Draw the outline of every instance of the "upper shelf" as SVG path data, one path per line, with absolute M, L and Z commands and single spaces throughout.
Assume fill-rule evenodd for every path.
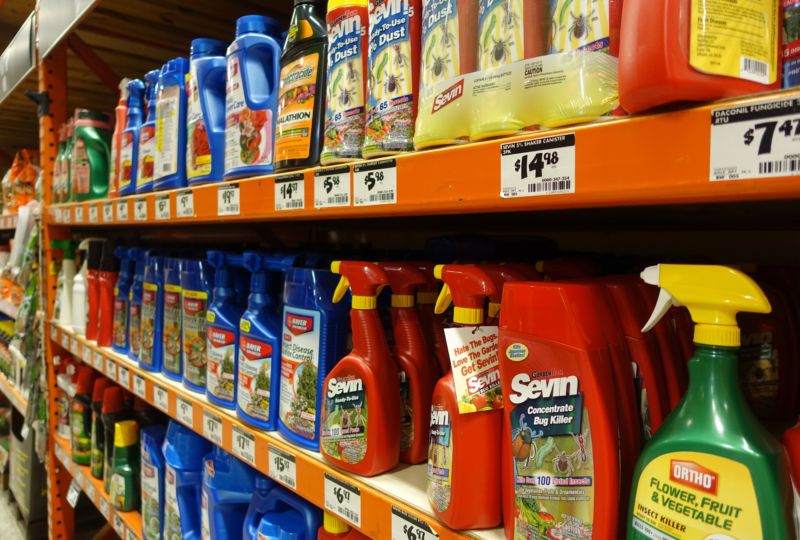
M 399 155 L 395 159 L 363 162 L 336 168 L 316 168 L 283 175 L 268 176 L 115 199 L 55 205 L 48 207 L 48 223 L 92 226 L 292 220 L 519 211 L 550 209 L 788 199 L 800 198 L 800 161 L 795 150 L 800 146 L 800 90 L 796 89 L 663 113 L 594 123 L 486 142 Z M 723 110 L 728 121 L 712 127 L 715 110 Z M 746 177 L 738 180 L 716 181 L 715 174 Z M 775 114 L 766 118 L 751 111 L 767 108 Z M 772 134 L 763 129 L 762 123 L 775 122 Z M 770 152 L 764 149 L 765 142 L 774 142 Z M 770 177 L 752 178 L 779 169 Z M 541 163 L 542 178 L 536 178 Z M 561 191 L 540 191 L 556 187 Z

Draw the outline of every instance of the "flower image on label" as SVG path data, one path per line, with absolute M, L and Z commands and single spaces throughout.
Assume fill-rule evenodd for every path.
M 269 419 L 270 407 L 271 368 L 273 359 L 273 347 L 268 343 L 259 340 L 242 331 L 239 346 L 237 401 L 239 408 L 254 418 L 265 421 Z
M 288 63 L 282 67 L 280 77 L 280 85 L 276 124 L 275 161 L 282 161 L 296 159 L 304 159 L 309 157 L 312 133 L 312 124 L 316 94 L 316 85 L 320 60 L 320 53 L 313 53 Z
M 70 181 L 71 183 L 71 190 L 73 194 L 88 194 L 90 187 L 91 166 L 89 161 L 85 144 L 83 139 L 76 137 L 72 148 Z
M 234 376 L 236 345 L 236 337 L 233 332 L 215 325 L 208 320 L 207 325 L 207 343 L 206 347 L 207 355 L 207 389 L 209 393 L 220 400 L 233 401 L 235 389 Z M 209 319 L 213 313 L 209 311 L 207 315 Z
M 129 132 L 124 132 L 121 136 L 120 162 L 119 181 L 119 187 L 120 189 L 128 187 L 134 179 L 132 178 L 133 156 L 134 143 L 133 138 L 133 133 Z M 115 163 L 113 159 L 111 163 Z
M 725 539 L 738 539 L 759 540 L 763 538 L 758 500 L 749 470 L 745 465 L 723 457 L 697 452 L 673 452 L 658 456 L 644 467 L 636 487 L 632 521 L 633 533 L 631 540 L 673 538 L 684 540 Z
M 144 282 L 143 287 L 143 296 L 141 310 L 141 346 L 139 362 L 152 367 L 155 343 L 155 325 L 157 308 L 158 284 Z
M 312 440 L 317 430 L 316 417 L 318 403 L 317 388 L 319 374 L 318 365 L 320 334 L 320 315 L 318 311 L 284 307 L 281 356 L 281 371 L 279 416 L 284 425 L 297 434 Z
M 142 127 L 139 134 L 139 146 L 137 170 L 137 188 L 151 184 L 154 180 L 155 166 L 155 160 L 157 149 L 156 131 L 155 126 L 151 124 Z
M 182 290 L 182 321 L 183 343 L 182 347 L 184 376 L 191 383 L 198 386 L 205 386 L 207 361 L 206 353 L 207 335 L 206 327 L 207 292 L 201 291 Z
M 141 337 L 141 305 L 130 301 L 132 294 L 129 297 L 129 306 L 128 327 L 129 337 L 128 335 L 129 350 L 131 355 L 138 356 L 140 351 Z
M 126 346 L 128 334 L 128 321 L 129 309 L 128 300 L 117 296 L 114 302 L 114 306 L 112 326 L 112 342 L 114 346 L 121 348 Z
M 225 167 L 225 172 L 247 166 L 268 165 L 273 164 L 273 112 L 269 109 L 251 109 L 247 106 L 245 98 L 239 57 L 234 52 L 238 46 L 234 42 L 229 49 L 227 59 L 226 120 Z
M 428 481 L 427 496 L 429 501 L 436 511 L 443 512 L 449 507 L 451 498 L 452 458 L 453 452 L 451 435 L 450 412 L 444 404 L 433 404 L 431 408 L 430 433 L 427 468 L 427 477 Z
M 347 463 L 357 464 L 363 460 L 367 451 L 367 429 L 368 407 L 366 394 L 362 379 L 354 374 L 343 374 L 338 377 L 330 378 L 325 389 L 325 404 L 322 415 L 321 444 L 321 450 L 329 456 Z
M 165 540 L 177 540 L 183 538 L 179 505 L 177 498 L 177 485 L 176 471 L 167 463 L 165 473 L 164 535 L 163 536 Z
M 158 471 L 154 464 L 152 458 L 148 449 L 144 448 L 142 450 L 141 471 L 140 475 L 141 479 L 141 507 L 143 527 L 143 532 L 146 540 L 159 540 L 161 529 L 159 507 L 161 496 L 158 475 Z
M 400 437 L 400 445 L 401 451 L 409 449 L 412 446 L 414 438 L 413 421 L 413 409 L 411 397 L 411 390 L 406 371 L 399 371 L 400 387 L 400 406 L 401 414 Z
M 175 85 L 173 86 L 159 87 L 156 108 L 156 129 L 157 151 L 155 157 L 156 179 L 176 173 L 178 169 L 178 148 L 180 121 L 179 123 L 180 94 L 185 88 Z
M 186 164 L 187 178 L 191 179 L 210 174 L 212 169 L 211 152 L 205 120 L 203 116 L 195 70 L 197 66 L 191 65 L 191 74 L 187 74 L 187 141 Z
M 550 0 L 551 26 L 552 31 L 550 51 L 553 54 L 575 50 L 592 51 L 602 51 L 609 48 L 609 0 L 592 0 L 577 2 L 569 0 Z
M 422 31 L 421 87 L 425 88 L 438 82 L 455 77 L 461 73 L 459 53 L 459 35 L 457 6 L 456 0 L 434 0 L 425 3 L 423 8 Z
M 164 301 L 163 334 L 163 365 L 165 370 L 175 374 L 181 374 L 181 318 L 182 314 L 181 305 L 181 290 L 180 286 L 165 284 Z

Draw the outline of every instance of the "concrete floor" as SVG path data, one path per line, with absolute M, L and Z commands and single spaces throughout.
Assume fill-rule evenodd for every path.
M 8 491 L 3 491 L 0 495 L 0 537 L 4 540 L 23 540 L 23 537 L 17 525 L 15 511 L 11 509 L 9 499 L 10 495 Z

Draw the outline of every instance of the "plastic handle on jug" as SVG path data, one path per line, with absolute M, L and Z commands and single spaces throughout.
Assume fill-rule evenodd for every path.
M 334 292 L 333 302 L 337 304 L 344 296 L 349 288 L 352 292 L 352 308 L 364 310 L 376 309 L 377 303 L 377 297 L 382 287 L 389 284 L 388 275 L 376 264 L 363 261 L 333 261 L 331 265 L 331 271 L 342 276 Z
M 437 265 L 434 269 L 434 275 L 445 283 L 436 302 L 435 313 L 440 314 L 446 310 L 452 301 L 455 305 L 454 321 L 459 324 L 474 325 L 483 323 L 483 308 L 485 299 L 499 293 L 490 276 L 478 267 L 470 265 Z
M 417 267 L 414 263 L 384 263 L 380 265 L 386 274 L 389 280 L 389 286 L 391 290 L 391 307 L 413 307 L 415 303 L 415 293 L 417 288 L 426 284 L 427 282 L 426 276 Z
M 724 266 L 659 264 L 645 269 L 641 274 L 641 278 L 647 283 L 661 287 L 656 306 L 650 318 L 644 326 L 643 331 L 648 331 L 667 313 L 672 306 L 686 306 L 695 322 L 694 342 L 700 344 L 736 347 L 740 346 L 740 332 L 736 319 L 736 313 L 743 312 L 770 313 L 771 307 L 765 294 L 749 276 L 737 270 Z
M 264 41 L 251 46 L 243 52 L 241 70 L 243 93 L 248 109 L 263 109 L 269 107 L 271 97 L 278 89 L 280 77 L 280 61 L 282 50 L 275 40 L 268 36 L 263 36 Z M 248 75 L 249 71 L 246 67 L 251 62 L 247 59 L 250 55 L 254 55 L 253 63 L 267 65 L 267 72 L 272 65 L 272 74 L 267 73 L 266 80 L 266 93 L 257 92 L 258 85 L 252 84 Z M 268 62 L 262 61 L 263 56 L 269 56 Z M 261 49 L 265 49 L 266 53 L 259 54 Z

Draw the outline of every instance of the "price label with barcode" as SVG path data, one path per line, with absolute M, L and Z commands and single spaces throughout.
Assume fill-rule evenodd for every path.
M 105 498 L 101 497 L 99 503 L 99 509 L 102 516 L 108 521 L 110 514 L 110 507 L 108 502 Z
M 193 406 L 191 402 L 181 397 L 177 397 L 177 413 L 176 415 L 178 420 L 186 425 L 191 428 L 193 427 Z
M 77 223 L 83 223 L 84 221 L 84 209 L 82 205 L 78 205 L 77 207 L 76 205 L 74 212 L 75 216 L 75 220 L 73 220 Z
M 232 437 L 232 447 L 233 453 L 251 465 L 255 466 L 255 440 L 253 434 L 243 430 L 237 426 L 233 426 Z
M 109 201 L 103 204 L 102 211 L 102 218 L 104 223 L 109 223 L 113 222 L 114 217 L 113 216 L 114 211 L 113 208 L 113 202 Z
M 65 224 L 70 224 L 71 222 L 71 217 L 72 211 L 70 207 L 66 207 L 68 208 L 64 208 L 63 216 L 63 220 Z
M 240 205 L 239 184 L 226 184 L 218 187 L 218 193 L 217 216 L 240 215 Z
M 50 324 L 50 337 L 52 341 L 57 341 L 58 332 L 57 328 L 54 324 Z
M 203 410 L 203 435 L 212 442 L 218 446 L 223 446 L 222 421 L 220 417 L 208 411 Z
M 75 508 L 77 504 L 81 491 L 81 486 L 77 479 L 73 479 L 70 484 L 67 494 L 66 498 L 68 503 L 70 507 Z
M 351 175 L 349 166 L 339 166 L 315 171 L 314 193 L 314 208 L 341 207 L 345 207 L 350 206 L 351 190 Z
M 117 375 L 116 370 L 117 366 L 115 362 L 110 358 L 105 358 L 105 371 L 107 376 L 111 379 L 115 381 L 117 380 Z
M 365 206 L 391 204 L 397 203 L 397 175 L 395 158 L 354 164 L 353 170 L 353 197 L 355 206 Z
M 800 97 L 767 100 L 747 105 L 715 109 L 711 111 L 710 167 L 709 181 L 718 181 L 793 176 L 800 174 Z
M 133 379 L 134 383 L 134 394 L 141 398 L 145 400 L 147 399 L 146 392 L 146 382 L 144 378 L 134 373 Z
M 113 517 L 113 527 L 120 537 L 123 538 L 125 537 L 125 526 L 124 522 L 119 514 L 115 513 Z
M 128 203 L 127 198 L 123 200 L 118 200 L 116 206 L 117 206 L 116 210 L 117 220 L 123 222 L 128 221 Z
M 63 464 L 64 458 L 63 449 L 59 446 L 61 445 L 56 445 L 55 448 L 55 454 L 58 460 L 62 462 Z
M 154 400 L 155 406 L 166 413 L 170 412 L 169 411 L 169 398 L 168 391 L 164 388 L 158 385 L 154 385 Z
M 304 173 L 295 173 L 275 177 L 274 192 L 274 207 L 275 211 L 304 209 Z
M 69 349 L 69 335 L 65 333 L 62 333 L 61 338 L 61 346 L 68 351 Z
M 93 484 L 90 481 L 86 487 L 85 486 L 85 491 L 88 497 L 93 501 L 95 500 L 96 496 L 96 491 Z
M 418 518 L 399 508 L 392 506 L 392 521 L 391 519 L 392 540 L 433 540 L 438 539 L 438 534 L 432 529 L 428 523 Z
M 294 455 L 279 448 L 269 444 L 269 476 L 294 490 L 297 485 L 296 460 Z
M 95 369 L 99 371 L 102 371 L 103 365 L 103 357 L 102 353 L 98 351 L 94 351 L 93 354 L 93 359 L 92 364 Z
M 93 352 L 88 346 L 84 346 L 82 357 L 83 362 L 91 367 L 92 363 L 92 356 Z
M 130 370 L 126 367 L 119 365 L 118 368 L 118 382 L 123 388 L 128 389 L 130 388 Z
M 171 218 L 170 199 L 169 194 L 164 194 L 162 195 L 157 195 L 155 198 L 155 220 L 168 220 Z
M 500 172 L 501 180 L 501 198 L 511 198 L 571 193 L 575 193 L 575 177 L 576 141 L 574 132 L 554 136 L 534 138 L 511 143 L 501 144 Z
M 177 193 L 176 198 L 176 213 L 178 218 L 186 218 L 194 216 L 193 195 L 193 190 L 185 190 Z
M 62 223 L 63 221 L 63 209 L 59 207 L 55 209 L 54 214 L 54 219 L 56 223 Z
M 78 355 L 79 353 L 79 342 L 77 338 L 73 336 L 70 339 L 70 352 L 74 355 Z
M 138 534 L 129 528 L 126 531 L 125 540 L 139 540 Z
M 147 206 L 147 202 L 146 198 L 135 199 L 134 206 L 134 217 L 135 221 L 147 221 L 148 217 Z
M 355 486 L 329 473 L 325 473 L 324 484 L 324 501 L 325 509 L 341 517 L 359 527 L 361 526 L 361 499 L 360 490 Z
M 89 222 L 94 224 L 98 223 L 98 209 L 96 205 L 93 204 L 89 206 L 88 210 Z

